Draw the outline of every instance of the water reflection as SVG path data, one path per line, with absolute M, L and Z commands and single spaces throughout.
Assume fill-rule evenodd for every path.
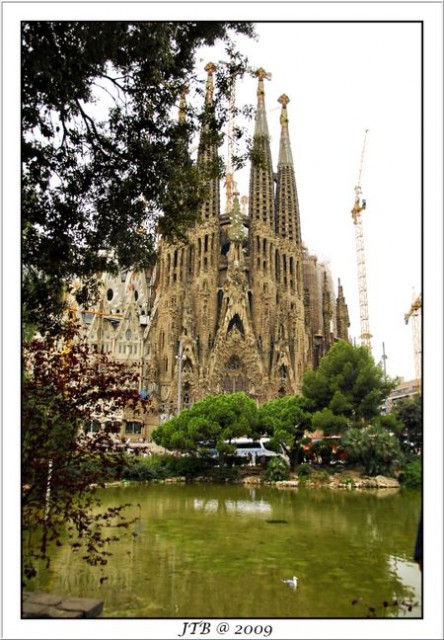
M 419 605 L 408 611 L 393 604 L 395 600 L 420 602 L 420 576 L 410 562 L 420 508 L 420 494 L 398 493 L 381 499 L 371 493 L 300 489 L 296 492 L 264 487 L 189 485 L 179 486 L 144 485 L 108 489 L 100 493 L 104 508 L 123 503 L 141 504 L 141 519 L 137 526 L 137 538 L 129 531 L 120 532 L 120 541 L 110 546 L 111 557 L 106 567 L 90 567 L 66 547 L 54 549 L 50 571 L 43 570 L 30 588 L 76 596 L 96 597 L 105 600 L 104 617 L 283 618 L 355 618 L 421 615 Z M 299 582 L 297 591 L 289 590 L 281 579 L 297 575 Z
M 268 515 L 272 510 L 271 504 L 263 500 L 252 501 L 244 500 L 232 500 L 228 499 L 222 501 L 215 499 L 208 500 L 196 499 L 194 501 L 194 509 L 197 511 L 202 511 L 212 513 L 221 510 L 225 511 L 227 513 L 233 513 L 243 515 Z
M 403 594 L 393 593 L 393 599 L 399 603 L 399 610 L 396 617 L 420 617 L 422 606 L 422 577 L 420 569 L 416 563 L 397 556 L 389 556 L 387 561 L 390 573 L 402 584 L 405 589 Z

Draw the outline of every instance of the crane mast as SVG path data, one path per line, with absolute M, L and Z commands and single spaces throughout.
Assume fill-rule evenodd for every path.
M 418 393 L 420 392 L 421 376 L 421 363 L 422 359 L 421 342 L 421 320 L 422 298 L 420 293 L 413 301 L 409 310 L 404 316 L 405 322 L 407 325 L 411 317 L 412 321 L 413 341 L 414 356 L 415 376 L 416 376 Z
M 355 188 L 355 199 L 354 206 L 351 212 L 353 221 L 355 226 L 355 235 L 358 275 L 359 307 L 360 312 L 361 344 L 371 349 L 371 337 L 369 326 L 366 268 L 364 239 L 361 212 L 366 209 L 366 203 L 365 199 L 361 199 L 361 179 L 365 150 L 368 128 L 365 132 L 364 142 L 362 150 L 357 184 Z

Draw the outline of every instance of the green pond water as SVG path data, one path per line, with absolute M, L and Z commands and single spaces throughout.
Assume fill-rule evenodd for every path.
M 103 506 L 132 503 L 127 515 L 141 514 L 141 518 L 131 530 L 119 530 L 120 540 L 109 547 L 112 554 L 105 567 L 90 567 L 67 546 L 54 548 L 50 570 L 43 570 L 30 586 L 30 590 L 104 599 L 103 618 L 311 618 L 421 617 L 421 573 L 412 559 L 421 499 L 419 492 L 385 490 L 363 491 L 354 490 L 251 488 L 238 485 L 212 485 L 202 484 L 168 485 L 144 484 L 100 490 Z M 281 581 L 294 575 L 298 577 L 298 588 L 293 590 Z

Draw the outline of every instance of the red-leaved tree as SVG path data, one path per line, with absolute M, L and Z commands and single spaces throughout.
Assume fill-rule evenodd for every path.
M 93 353 L 81 339 L 75 322 L 69 321 L 61 337 L 36 337 L 23 346 L 22 429 L 22 529 L 23 575 L 25 582 L 36 575 L 40 560 L 49 565 L 52 545 L 60 546 L 68 533 L 68 543 L 83 554 L 85 561 L 91 564 L 105 564 L 109 551 L 109 544 L 116 536 L 109 534 L 113 527 L 127 527 L 132 523 L 124 515 L 125 504 L 114 508 L 102 509 L 94 488 L 103 485 L 104 480 L 117 476 L 126 463 L 125 455 L 114 450 L 110 435 L 102 432 L 92 435 L 85 432 L 84 427 L 90 422 L 93 411 L 99 402 L 102 407 L 127 408 L 134 412 L 150 410 L 146 403 L 139 398 L 137 371 L 114 361 L 101 354 Z

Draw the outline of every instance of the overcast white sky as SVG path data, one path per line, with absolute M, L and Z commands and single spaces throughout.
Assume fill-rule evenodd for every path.
M 409 380 L 415 377 L 412 325 L 405 326 L 404 315 L 410 308 L 414 292 L 421 293 L 422 212 L 421 207 L 421 28 L 419 23 L 262 23 L 257 25 L 258 43 L 242 37 L 241 51 L 248 55 L 253 67 L 262 66 L 273 75 L 265 88 L 273 162 L 277 166 L 280 130 L 278 97 L 285 92 L 289 97 L 289 125 L 299 199 L 303 241 L 320 259 L 329 261 L 335 286 L 339 277 L 343 285 L 351 319 L 350 337 L 360 343 L 360 324 L 355 229 L 351 216 L 359 170 L 365 130 L 369 128 L 361 180 L 362 196 L 367 202 L 367 210 L 362 214 L 366 259 L 369 323 L 372 336 L 372 351 L 376 362 L 380 361 L 385 343 L 387 374 Z M 237 87 L 237 105 L 247 102 L 256 103 L 256 79 L 245 78 Z M 237 176 L 241 195 L 248 194 L 248 170 Z M 212 52 L 207 50 L 202 66 L 211 59 Z

